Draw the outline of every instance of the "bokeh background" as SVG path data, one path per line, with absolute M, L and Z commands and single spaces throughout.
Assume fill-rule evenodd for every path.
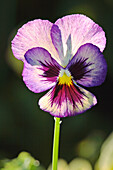
M 93 165 L 99 155 L 99 151 L 102 143 L 113 130 L 113 59 L 113 0 L 64 0 L 4 0 L 0 0 L 0 159 L 8 158 L 10 159 L 14 158 L 22 151 L 26 151 L 41 162 L 47 168 L 51 161 L 52 147 L 53 135 L 54 119 L 50 114 L 40 110 L 37 104 L 39 98 L 44 95 L 44 93 L 38 94 L 33 93 L 28 90 L 22 80 L 21 71 L 22 73 L 22 63 L 16 60 L 13 55 L 10 48 L 11 46 L 11 41 L 16 33 L 17 29 L 29 20 L 37 19 L 35 18 L 47 19 L 53 22 L 60 17 L 68 14 L 77 13 L 81 13 L 87 15 L 102 27 L 106 33 L 107 40 L 107 44 L 104 55 L 108 64 L 108 72 L 106 80 L 101 86 L 87 89 L 97 96 L 98 104 L 84 114 L 75 117 L 63 118 L 61 128 L 60 150 L 59 154 L 61 158 L 65 159 L 66 161 L 70 161 L 77 156 L 88 158 Z

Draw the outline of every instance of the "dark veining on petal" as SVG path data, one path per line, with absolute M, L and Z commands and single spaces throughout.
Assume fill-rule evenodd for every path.
M 65 84 L 59 85 L 57 81 L 57 83 L 55 87 L 54 86 L 53 92 L 51 98 L 51 102 L 52 100 L 51 107 L 53 104 L 54 103 L 58 104 L 58 106 L 62 106 L 61 105 L 64 100 L 66 100 L 67 103 L 68 99 L 73 106 L 73 108 L 78 107 L 77 103 L 78 105 L 78 103 L 82 105 L 83 108 L 83 104 L 81 100 L 82 98 L 83 100 L 84 93 L 80 91 L 79 87 L 77 87 L 77 86 L 73 84 L 74 85 L 69 86 Z M 65 98 L 64 98 L 63 94 L 65 94 Z
M 85 75 L 90 76 L 87 74 L 93 70 L 94 69 L 91 69 L 87 68 L 93 64 L 93 63 L 88 62 L 90 63 L 85 62 L 89 59 L 87 58 L 83 59 L 85 58 L 79 58 L 81 59 L 77 59 L 76 62 L 69 67 L 69 72 L 70 70 L 71 74 L 76 82 L 76 80 L 81 80 L 79 79 L 84 78 Z
M 61 105 L 61 101 L 62 91 L 63 85 L 58 85 L 58 83 L 57 83 L 54 89 L 53 95 L 52 98 L 52 105 L 53 105 L 55 98 L 56 100 L 59 96 L 59 100 L 57 101 L 59 105 Z
M 81 99 L 83 99 L 83 94 L 77 86 L 73 85 L 74 86 L 70 86 L 69 90 L 70 92 L 71 98 L 73 102 L 73 106 L 74 108 L 79 106 L 76 104 L 79 103 L 83 106 Z
M 59 70 L 60 70 L 59 66 L 55 63 L 54 64 L 51 62 L 49 62 L 49 63 L 45 61 L 46 64 L 42 63 L 44 62 L 39 61 L 42 67 L 43 68 L 39 68 L 44 71 L 43 75 L 40 75 L 49 79 L 49 81 L 53 81 L 52 77 L 53 78 L 54 77 L 57 81 L 57 77 L 59 74 Z

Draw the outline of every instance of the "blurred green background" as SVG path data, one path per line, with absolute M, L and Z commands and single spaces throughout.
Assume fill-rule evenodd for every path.
M 60 17 L 68 14 L 77 13 L 81 13 L 87 15 L 102 27 L 106 33 L 107 41 L 107 46 L 104 52 L 104 55 L 108 64 L 108 72 L 106 80 L 100 87 L 98 87 L 87 89 L 97 96 L 98 103 L 95 107 L 83 114 L 75 117 L 64 118 L 62 122 L 61 129 L 60 152 L 60 157 L 70 162 L 74 157 L 79 156 L 88 158 L 93 165 L 99 154 L 99 149 L 102 143 L 112 131 L 113 127 L 113 63 L 113 0 L 75 0 L 9 0 L 0 0 L 0 159 L 9 158 L 15 158 L 22 151 L 27 151 L 34 157 L 37 159 L 46 167 L 50 164 L 51 160 L 52 148 L 53 133 L 54 121 L 53 117 L 49 114 L 40 110 L 37 104 L 39 98 L 44 95 L 44 93 L 38 94 L 33 93 L 28 90 L 22 80 L 22 77 L 20 71 L 21 63 L 15 59 L 10 50 L 10 42 L 13 38 L 16 31 L 19 27 L 28 21 L 36 18 L 47 19 L 53 22 Z M 81 149 L 85 150 L 81 153 Z

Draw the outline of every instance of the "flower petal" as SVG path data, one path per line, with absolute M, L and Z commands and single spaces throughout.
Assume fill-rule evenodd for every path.
M 50 22 L 46 20 L 36 19 L 38 20 L 31 21 L 23 25 L 18 31 L 16 35 L 12 41 L 12 50 L 15 57 L 20 60 L 24 61 L 24 54 L 30 49 L 36 47 L 42 47 L 48 50 L 51 55 L 52 53 L 52 57 L 53 57 L 58 61 L 60 61 L 59 58 L 58 54 L 52 42 L 50 34 L 51 30 L 53 24 Z
M 48 51 L 40 47 L 36 47 L 36 48 L 31 49 L 26 52 L 25 54 L 25 58 L 23 74 L 23 79 L 27 87 L 32 91 L 36 93 L 38 93 L 46 90 L 49 89 L 55 85 L 57 80 L 58 74 L 59 76 L 60 65 L 53 59 Z
M 92 20 L 89 18 L 83 15 L 79 14 L 75 14 L 73 15 L 69 15 L 57 20 L 55 23 L 59 28 L 61 31 L 62 39 L 64 50 L 64 55 L 66 55 L 68 60 L 67 63 L 68 65 L 69 60 L 69 56 L 70 54 L 70 59 L 74 56 L 80 46 L 87 43 L 91 43 L 99 47 L 101 51 L 103 51 L 105 47 L 106 43 L 106 40 L 105 33 L 101 27 Z M 72 50 L 68 52 L 68 50 L 71 48 L 68 46 L 71 46 Z M 70 41 L 70 43 L 67 42 Z M 67 52 L 68 54 L 68 55 L 66 54 Z
M 64 58 L 63 50 L 63 46 L 62 41 L 61 32 L 58 26 L 54 24 L 53 25 L 51 29 L 51 35 L 52 41 L 58 53 L 61 60 Z
M 107 65 L 103 55 L 100 51 L 99 48 L 92 44 L 85 44 L 79 48 L 77 52 L 67 67 L 71 73 L 71 74 L 76 82 L 84 86 L 88 87 L 97 86 L 103 83 L 105 79 L 107 71 Z
M 55 87 L 51 89 L 48 93 L 39 100 L 39 105 L 41 109 L 48 112 L 54 116 L 58 117 L 62 117 L 73 116 L 82 113 L 88 109 L 90 108 L 97 103 L 96 97 L 92 94 L 86 90 L 80 87 L 73 83 L 73 85 L 69 86 L 65 84 L 61 85 L 60 85 L 57 83 Z

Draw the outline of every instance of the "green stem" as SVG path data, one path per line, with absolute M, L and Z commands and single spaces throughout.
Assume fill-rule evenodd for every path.
M 59 140 L 60 126 L 60 118 L 55 117 L 54 120 L 55 118 L 55 123 L 54 136 L 53 150 L 52 166 L 52 170 L 57 170 L 58 155 L 59 145 Z

